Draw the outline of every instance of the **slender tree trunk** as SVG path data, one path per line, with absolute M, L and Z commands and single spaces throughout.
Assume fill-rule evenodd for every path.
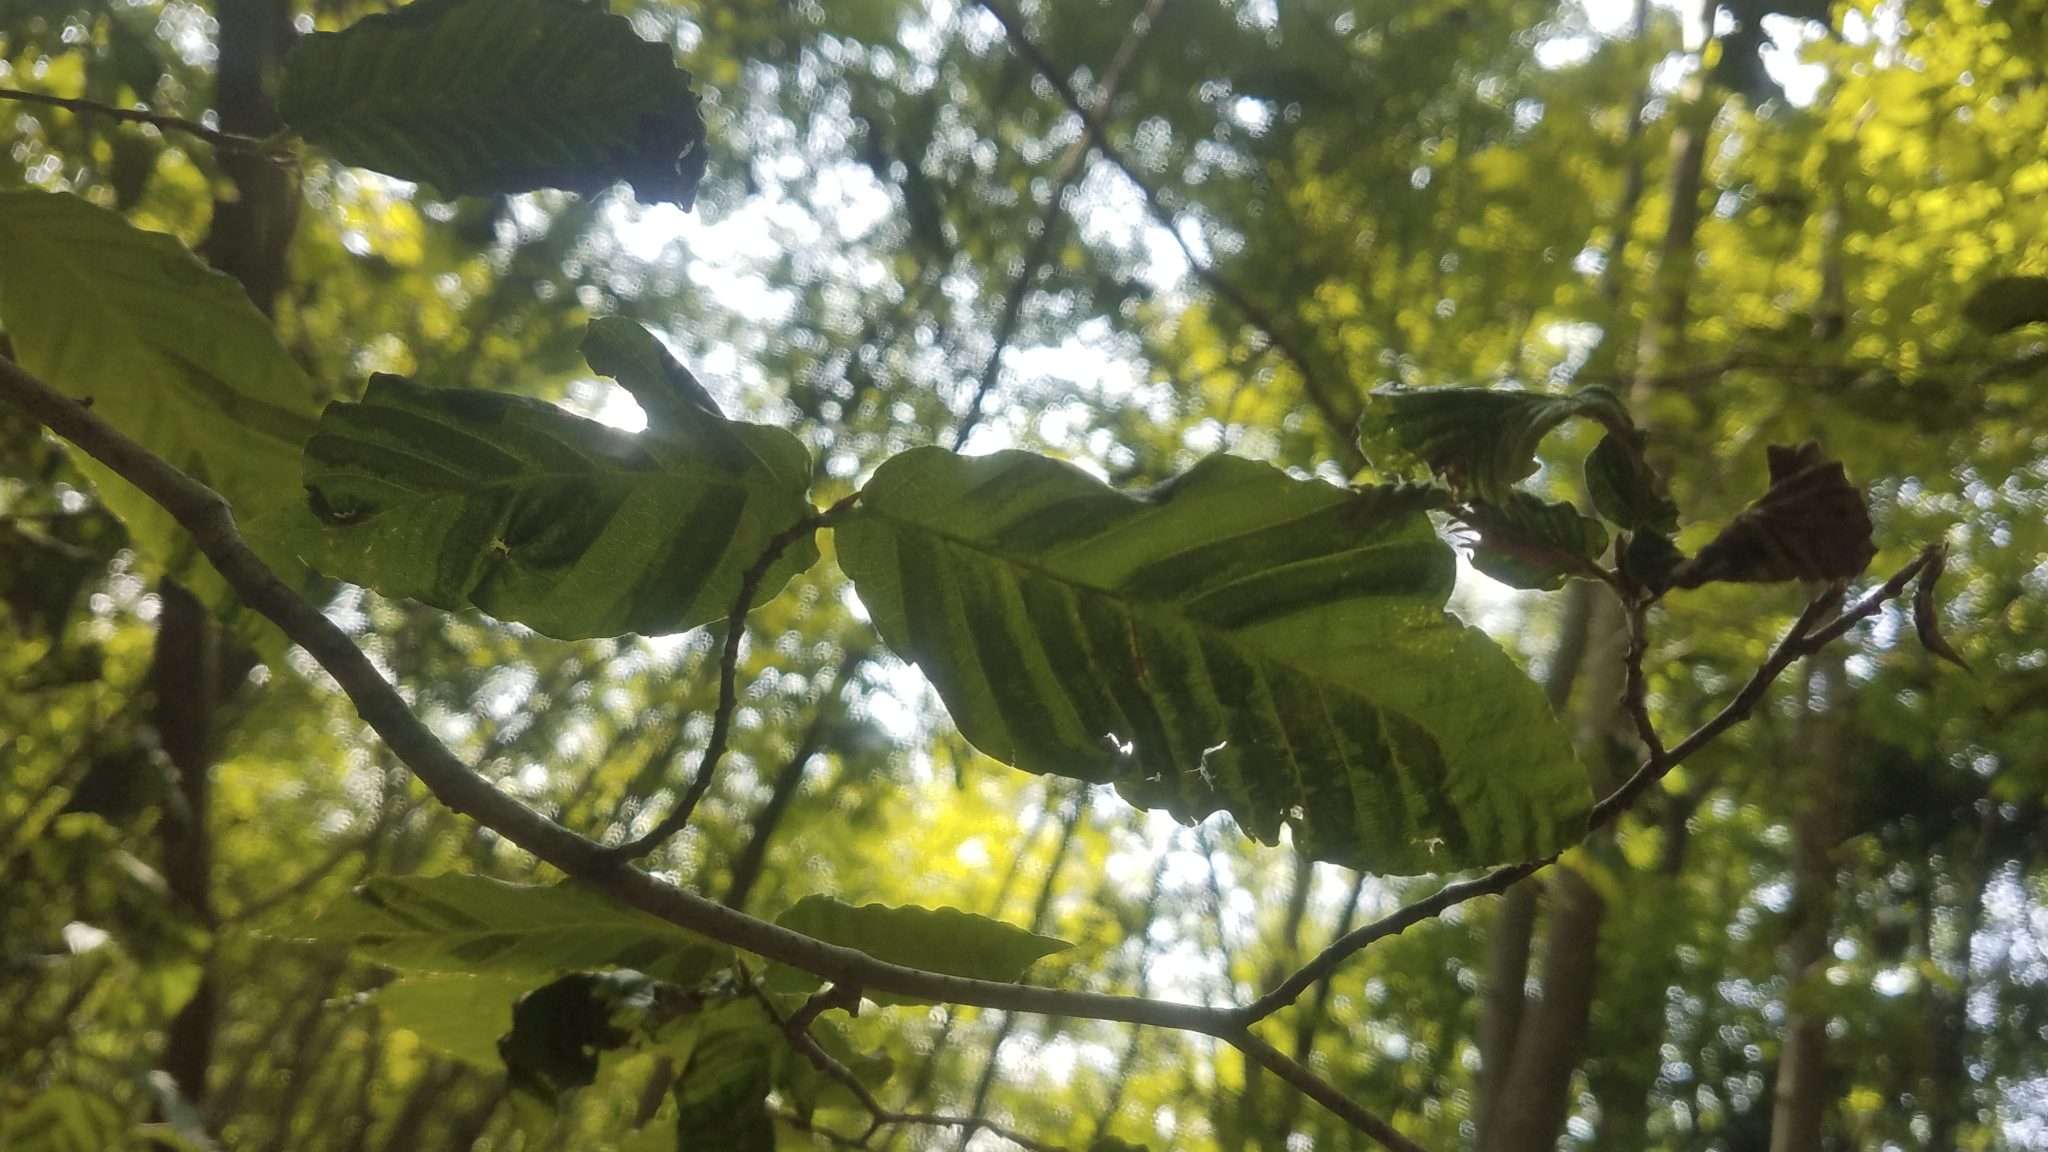
M 164 751 L 176 774 L 176 790 L 160 828 L 166 883 L 174 899 L 190 917 L 211 931 L 218 923 L 211 895 L 212 849 L 209 824 L 211 740 L 218 679 L 218 632 L 206 608 L 183 586 L 167 579 L 160 587 L 161 611 L 149 678 L 155 698 L 155 724 Z M 196 1106 L 204 1101 L 215 1028 L 217 992 L 210 955 L 193 995 L 174 1016 L 167 1029 L 163 1066 L 185 1098 Z
M 1138 948 L 1133 967 L 1133 993 L 1140 998 L 1150 995 L 1151 929 L 1155 921 L 1161 896 L 1168 855 L 1161 852 L 1155 862 L 1148 888 L 1138 936 Z M 1097 1140 L 1110 1136 L 1127 1090 L 1129 1078 L 1138 1061 L 1146 1029 L 1131 1025 L 1127 1041 L 1110 1079 L 1110 1088 L 1099 1114 L 1094 1134 Z
M 1572 869 L 1556 869 L 1550 874 L 1548 924 L 1542 947 L 1542 997 L 1527 1007 L 1506 1072 L 1505 1090 L 1492 1103 L 1489 1152 L 1553 1152 L 1569 1111 L 1571 1079 L 1582 1054 L 1596 982 L 1596 956 L 1604 903 L 1583 876 Z
M 1052 901 L 1057 892 L 1057 881 L 1076 834 L 1086 803 L 1085 789 L 1077 789 L 1071 794 L 1068 810 L 1063 820 L 1060 837 L 1050 860 L 1028 924 L 1028 931 L 1037 932 L 1045 929 Z M 999 1069 L 1000 1050 L 1012 1032 L 1018 1018 L 1015 1013 L 1005 1013 L 989 1046 L 988 1053 L 967 1110 L 967 1115 L 982 1115 Z M 962 1132 L 957 1148 L 962 1152 L 968 1147 L 974 1132 Z
M 1831 1094 L 1827 1085 L 1827 1013 L 1817 1003 L 1829 957 L 1836 874 L 1834 851 L 1840 836 L 1840 814 L 1845 797 L 1844 744 L 1839 710 L 1844 668 L 1838 649 L 1809 658 L 1807 700 L 1819 704 L 1805 715 L 1798 763 L 1792 773 L 1794 851 L 1791 923 L 1784 954 L 1789 986 L 1786 1017 L 1773 1106 L 1771 1152 L 1813 1152 L 1821 1147 L 1823 1123 Z
M 1481 1069 L 1480 1087 L 1475 1108 L 1476 1148 L 1491 1148 L 1497 1087 L 1505 1082 L 1525 1008 L 1527 972 L 1538 908 L 1541 883 L 1531 879 L 1514 885 L 1504 896 L 1502 906 L 1489 935 L 1488 966 L 1478 1034 Z
M 832 683 L 820 695 L 810 722 L 798 742 L 798 746 L 773 783 L 770 799 L 749 826 L 746 843 L 736 855 L 732 876 L 722 901 L 729 907 L 743 910 L 765 866 L 769 844 L 799 793 L 808 763 L 821 751 L 834 714 L 851 681 L 866 658 L 865 651 L 848 651 L 841 661 Z
M 161 614 L 150 679 L 155 698 L 155 725 L 178 779 L 178 809 L 163 824 L 164 873 L 173 896 L 210 930 L 218 923 L 212 900 L 211 763 L 214 720 L 221 684 L 218 629 L 203 604 L 175 581 L 165 580 L 160 588 Z M 222 153 L 218 160 L 235 184 L 236 195 L 217 201 L 204 255 L 215 267 L 239 279 L 258 307 L 269 313 L 282 284 L 286 251 L 299 200 L 287 168 L 256 155 Z M 292 34 L 289 0 L 220 0 L 216 108 L 223 130 L 262 136 L 281 127 L 268 91 Z M 167 1027 L 163 1065 L 189 1103 L 204 1103 L 218 1013 L 217 977 L 209 954 L 195 992 Z

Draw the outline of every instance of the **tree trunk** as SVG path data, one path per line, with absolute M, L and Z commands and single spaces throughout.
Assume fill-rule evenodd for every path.
M 1835 883 L 1834 849 L 1840 837 L 1840 815 L 1844 800 L 1842 719 L 1838 710 L 1843 680 L 1842 656 L 1833 649 L 1809 658 L 1807 699 L 1819 705 L 1805 715 L 1799 763 L 1793 772 L 1794 847 L 1792 911 L 1784 960 L 1789 984 L 1785 1030 L 1777 1073 L 1770 1152 L 1813 1152 L 1820 1147 L 1823 1122 L 1830 1095 L 1827 1085 L 1827 1014 L 1815 1004 L 1829 959 Z
M 203 604 L 175 581 L 165 580 L 160 588 L 161 612 L 150 678 L 155 699 L 154 721 L 166 754 L 177 773 L 177 808 L 164 823 L 162 837 L 166 879 L 173 896 L 210 930 L 217 924 L 211 893 L 210 767 L 214 720 L 221 685 L 218 629 Z M 239 279 L 258 308 L 270 313 L 283 282 L 285 255 L 299 200 L 286 167 L 256 155 L 222 152 L 217 159 L 236 185 L 236 196 L 216 201 L 204 255 L 217 268 Z M 265 136 L 281 126 L 268 91 L 292 34 L 290 4 L 284 0 L 220 0 L 216 108 L 223 131 Z M 168 1025 L 163 1065 L 188 1102 L 203 1104 L 218 1012 L 217 979 L 208 956 L 196 991 Z
M 1569 1111 L 1571 1080 L 1583 1050 L 1596 982 L 1596 957 L 1604 902 L 1581 875 L 1570 868 L 1557 868 L 1548 875 L 1549 921 L 1542 948 L 1542 997 L 1526 1008 L 1502 1089 L 1491 1104 L 1488 1152 L 1553 1152 Z

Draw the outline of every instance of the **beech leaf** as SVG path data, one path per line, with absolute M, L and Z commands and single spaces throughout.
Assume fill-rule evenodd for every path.
M 1841 463 L 1827 458 L 1817 442 L 1796 446 L 1770 446 L 1767 451 L 1770 482 L 1766 492 L 1741 513 L 1692 559 L 1678 566 L 1671 576 L 1672 587 L 1690 588 L 1713 582 L 1841 581 L 1861 574 L 1875 554 L 1870 516 L 1862 493 L 1850 484 Z

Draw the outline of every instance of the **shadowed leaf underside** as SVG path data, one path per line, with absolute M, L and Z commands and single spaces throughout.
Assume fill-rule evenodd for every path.
M 491 195 L 552 187 L 588 193 L 628 180 L 641 199 L 691 206 L 706 164 L 705 129 L 689 74 L 675 66 L 669 47 L 641 39 L 625 19 L 578 0 L 420 0 L 405 7 L 362 18 L 341 31 L 308 35 L 288 59 L 279 97 L 281 115 L 294 130 L 348 164 L 428 184 L 444 195 Z
M 631 435 L 527 398 L 470 390 L 427 388 L 400 377 L 374 376 L 362 403 L 330 405 L 305 451 L 305 482 L 319 523 L 301 533 L 301 555 L 332 576 L 448 609 L 471 607 L 563 639 L 680 632 L 727 615 L 748 569 L 772 537 L 808 515 L 809 458 L 801 443 L 785 430 L 730 421 L 698 410 L 688 422 Z M 818 558 L 808 537 L 788 549 L 756 591 L 759 604 Z

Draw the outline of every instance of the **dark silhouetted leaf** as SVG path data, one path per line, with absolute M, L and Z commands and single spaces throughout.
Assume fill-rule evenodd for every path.
M 1964 306 L 1964 316 L 1977 328 L 1993 334 L 2003 333 L 2031 324 L 2048 323 L 2048 277 L 2032 276 L 2004 276 L 1988 280 L 1974 291 Z
M 1382 390 L 1370 395 L 1360 426 L 1360 445 L 1379 470 L 1404 475 L 1423 469 L 1445 481 L 1460 495 L 1493 503 L 1504 503 L 1514 484 L 1537 471 L 1536 450 L 1546 434 L 1576 415 L 1592 418 L 1612 428 L 1628 427 L 1628 417 L 1618 398 L 1604 389 L 1592 388 L 1565 395 L 1469 388 Z
M 1663 480 L 1641 455 L 1639 433 L 1633 451 L 1627 439 L 1610 431 L 1589 454 L 1584 464 L 1587 490 L 1596 511 L 1623 530 L 1670 534 L 1677 530 L 1678 510 L 1667 494 Z
M 969 459 L 922 448 L 885 462 L 838 533 L 839 556 L 883 638 L 927 673 L 963 735 L 985 754 L 1027 770 L 1116 785 L 1126 800 L 1192 821 L 1226 809 L 1251 836 L 1273 843 L 1285 822 L 1309 857 L 1381 872 L 1433 871 L 1544 854 L 1577 837 L 1590 791 L 1544 695 L 1489 638 L 1444 614 L 1456 563 L 1411 489 L 1348 491 L 1244 460 L 1217 456 L 1148 493 L 1121 493 L 1068 465 L 1017 451 Z
M 1672 575 L 1686 559 L 1669 536 L 1650 531 L 1638 531 L 1629 536 L 1618 557 L 1620 568 L 1626 578 L 1637 586 L 1660 594 L 1669 588 Z
M 1834 581 L 1850 579 L 1863 571 L 1875 554 L 1873 529 L 1863 494 L 1849 483 L 1841 463 L 1826 458 L 1818 443 L 1808 442 L 1797 447 L 1772 446 L 1767 449 L 1770 483 L 1766 493 L 1741 513 L 1717 537 L 1671 574 L 1672 587 L 1689 588 L 1712 582 Z
M 804 897 L 776 919 L 781 927 L 866 953 L 884 961 L 964 977 L 997 981 L 1016 981 L 1033 962 L 1071 947 L 1067 942 L 1033 933 L 996 920 L 951 908 L 892 907 L 876 904 L 853 906 L 821 894 Z M 807 990 L 819 986 L 818 977 L 795 969 L 777 968 L 774 982 L 778 988 Z M 879 994 L 875 998 L 882 1003 L 913 1003 Z
M 1972 670 L 1967 662 L 1942 635 L 1940 624 L 1940 609 L 1936 599 L 1937 583 L 1945 571 L 1947 551 L 1945 546 L 1936 549 L 1917 579 L 1914 600 L 1914 618 L 1917 635 L 1924 648 L 1936 657 L 1947 660 L 1966 671 Z
M 1600 579 L 1597 561 L 1608 546 L 1608 531 L 1599 521 L 1583 516 L 1570 504 L 1546 502 L 1529 493 L 1514 490 L 1503 504 L 1475 503 L 1464 512 L 1461 521 L 1479 534 L 1470 554 L 1474 568 L 1503 583 L 1519 589 L 1556 590 L 1570 577 Z
M 511 1082 L 547 1100 L 596 1081 L 600 1055 L 650 1036 L 666 1021 L 702 1005 L 684 997 L 682 990 L 630 970 L 604 973 L 576 973 L 556 980 L 521 996 L 511 1012 L 511 1029 L 497 1045 Z
M 426 388 L 398 376 L 375 376 L 362 403 L 330 405 L 305 450 L 305 480 L 317 521 L 299 532 L 300 555 L 329 575 L 448 609 L 472 607 L 558 638 L 675 633 L 727 616 L 746 572 L 772 538 L 808 515 L 809 455 L 799 440 L 783 429 L 730 421 L 686 403 L 660 406 L 662 383 L 616 365 L 656 407 L 646 433 L 627 434 L 532 399 L 474 390 Z M 808 536 L 787 549 L 755 593 L 758 605 L 819 557 Z
M 402 8 L 366 17 L 338 32 L 311 34 L 289 55 L 279 95 L 279 111 L 291 128 L 345 163 L 428 184 L 444 195 L 491 195 L 552 187 L 588 193 L 628 180 L 642 199 L 692 205 L 706 162 L 705 129 L 689 74 L 675 66 L 670 47 L 642 40 L 625 19 L 578 0 L 419 0 Z

